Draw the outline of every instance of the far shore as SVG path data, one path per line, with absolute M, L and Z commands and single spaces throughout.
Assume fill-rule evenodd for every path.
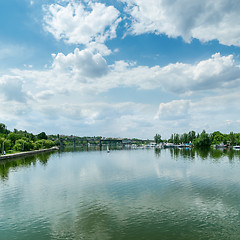
M 55 147 L 50 148 L 46 149 L 35 150 L 33 151 L 22 152 L 10 154 L 2 155 L 0 155 L 0 160 L 5 160 L 14 158 L 23 157 L 30 155 L 42 153 L 46 152 L 55 151 L 59 149 L 59 148 L 55 146 Z

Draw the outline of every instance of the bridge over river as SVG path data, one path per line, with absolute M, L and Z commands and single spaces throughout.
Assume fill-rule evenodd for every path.
M 116 146 L 118 145 L 123 146 L 135 144 L 140 145 L 146 142 L 148 140 L 134 139 L 135 140 L 129 139 L 120 139 L 104 138 L 86 138 L 72 137 L 70 138 L 59 138 L 61 148 L 64 147 L 65 143 L 69 144 L 68 145 L 72 144 L 74 146 L 72 147 L 81 146 L 87 146 L 87 147 L 91 145 L 99 146 L 100 148 L 104 145 L 112 145 Z

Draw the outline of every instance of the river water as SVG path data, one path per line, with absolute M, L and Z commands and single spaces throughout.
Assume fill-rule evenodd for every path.
M 240 151 L 213 150 L 200 152 L 187 149 L 169 149 L 155 150 L 140 149 L 136 150 L 111 150 L 109 154 L 105 151 L 71 151 L 50 153 L 9 161 L 0 162 L 0 240 L 77 239 L 93 239 L 106 240 L 110 239 L 183 240 L 229 240 L 240 240 Z

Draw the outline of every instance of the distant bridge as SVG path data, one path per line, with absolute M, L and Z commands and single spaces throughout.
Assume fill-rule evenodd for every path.
M 142 144 L 147 140 L 133 139 L 135 140 L 127 139 L 120 139 L 102 138 L 82 138 L 78 137 L 64 138 L 60 137 L 59 139 L 60 143 L 60 147 L 63 147 L 64 145 L 64 141 L 71 142 L 73 143 L 73 147 L 76 147 L 76 145 L 84 145 L 89 146 L 89 144 L 96 145 L 100 146 L 100 149 L 104 144 L 115 145 L 125 145 L 138 144 Z

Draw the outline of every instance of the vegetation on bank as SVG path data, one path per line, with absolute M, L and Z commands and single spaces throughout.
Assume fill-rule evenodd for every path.
M 201 134 L 197 133 L 197 135 L 195 131 L 190 131 L 189 133 L 177 134 L 172 134 L 169 140 L 162 140 L 160 134 L 156 134 L 154 138 L 154 139 L 157 144 L 161 142 L 167 142 L 175 144 L 188 143 L 192 142 L 191 143 L 195 146 L 194 147 L 200 148 L 204 148 L 209 147 L 212 145 L 218 145 L 222 143 L 225 145 L 231 146 L 238 145 L 240 144 L 240 133 L 235 133 L 231 132 L 228 134 L 224 134 L 218 131 L 208 134 L 204 129 Z
M 35 150 L 51 148 L 51 147 L 60 145 L 60 139 L 63 145 L 72 145 L 73 143 L 77 145 L 81 144 L 85 145 L 89 143 L 97 145 L 100 143 L 100 140 L 109 141 L 113 140 L 121 141 L 116 138 L 102 138 L 101 136 L 93 137 L 82 137 L 70 136 L 48 135 L 44 132 L 35 135 L 26 131 L 14 129 L 11 133 L 3 123 L 0 123 L 0 154 Z M 175 144 L 188 143 L 192 143 L 194 147 L 201 148 L 207 148 L 213 145 L 217 145 L 222 143 L 229 146 L 240 145 L 240 133 L 235 133 L 231 132 L 228 134 L 224 134 L 218 131 L 209 134 L 204 130 L 200 134 L 193 131 L 187 133 L 179 134 L 172 134 L 168 140 L 162 140 L 160 134 L 156 134 L 154 137 L 154 141 L 158 144 L 162 142 L 167 142 Z M 124 138 L 120 140 L 126 142 L 126 143 L 130 140 L 131 143 L 136 145 L 149 144 L 151 140 L 144 140 L 135 138 L 131 139 Z
M 56 145 L 56 142 L 48 138 L 48 137 L 45 132 L 42 132 L 36 135 L 29 133 L 26 131 L 18 130 L 16 129 L 15 128 L 13 132 L 9 131 L 3 123 L 0 123 L 0 153 L 2 154 L 7 153 L 11 153 L 27 151 L 50 148 Z
M 123 140 L 127 142 L 130 140 L 127 138 L 120 139 L 116 138 L 105 138 L 100 136 L 96 136 L 92 137 L 84 136 L 80 137 L 71 135 L 71 136 L 62 135 L 56 134 L 58 135 L 48 135 L 44 132 L 38 133 L 40 134 L 35 135 L 26 131 L 14 129 L 11 133 L 3 123 L 0 123 L 0 154 L 20 152 L 27 151 L 50 148 L 54 146 L 66 146 L 68 145 L 73 146 L 74 144 L 78 146 L 85 146 L 88 144 L 95 145 L 99 145 L 101 139 L 103 144 L 108 144 L 112 141 L 119 144 Z M 149 144 L 151 140 L 143 140 L 135 138 L 131 139 L 131 143 L 136 145 Z

